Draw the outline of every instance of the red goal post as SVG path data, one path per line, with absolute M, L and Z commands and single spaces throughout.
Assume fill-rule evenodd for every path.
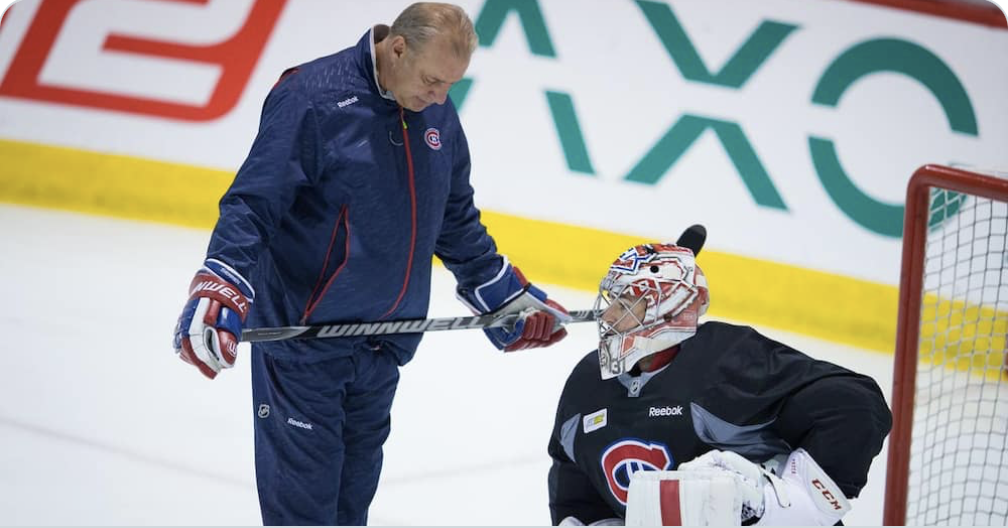
M 908 184 L 905 214 L 896 350 L 892 391 L 893 427 L 889 440 L 884 525 L 985 524 L 1008 525 L 1008 358 L 1005 339 L 1008 327 L 1008 180 L 995 175 L 929 164 L 917 170 Z

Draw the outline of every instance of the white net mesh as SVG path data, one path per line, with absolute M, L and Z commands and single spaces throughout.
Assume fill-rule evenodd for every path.
M 1008 525 L 1008 374 L 1006 342 L 1008 316 L 1008 203 L 933 188 L 926 244 L 919 352 L 910 458 L 906 525 Z

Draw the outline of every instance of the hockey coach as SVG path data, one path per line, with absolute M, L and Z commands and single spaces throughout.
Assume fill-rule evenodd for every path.
M 479 314 L 501 309 L 524 316 L 514 330 L 485 330 L 495 347 L 508 351 L 554 344 L 565 336 L 566 311 L 533 286 L 501 255 L 480 220 L 470 184 L 470 153 L 456 109 L 446 94 L 463 77 L 478 43 L 471 19 L 456 5 L 417 2 L 404 10 L 391 26 L 375 25 L 353 47 L 285 71 L 264 102 L 259 130 L 249 154 L 220 203 L 220 216 L 210 239 L 205 262 L 197 272 L 173 337 L 176 353 L 210 379 L 234 363 L 242 328 L 425 318 L 429 303 L 432 256 L 436 254 L 457 279 L 457 296 Z M 411 359 L 419 343 L 420 335 L 278 341 L 251 345 L 256 477 L 264 524 L 366 525 L 368 508 L 375 493 L 382 462 L 382 446 L 390 432 L 390 411 L 401 367 Z

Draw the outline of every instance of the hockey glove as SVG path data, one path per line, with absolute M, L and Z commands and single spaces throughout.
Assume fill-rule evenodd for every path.
M 757 519 L 756 525 L 766 526 L 815 525 L 835 525 L 852 507 L 840 489 L 805 450 L 800 448 L 789 455 L 779 478 L 752 462 L 735 453 L 726 451 L 712 451 L 679 466 L 679 472 L 720 470 L 735 478 L 742 501 L 741 521 L 747 523 Z
M 530 348 L 548 346 L 562 340 L 568 334 L 562 326 L 572 320 L 565 308 L 548 298 L 544 292 L 529 283 L 518 268 L 511 266 L 505 257 L 501 271 L 490 281 L 472 290 L 459 288 L 457 297 L 475 313 L 483 314 L 498 311 L 503 315 L 512 314 L 519 314 L 519 319 L 513 328 L 490 328 L 483 330 L 495 347 L 506 352 Z
M 734 452 L 714 450 L 680 465 L 677 470 L 684 473 L 699 472 L 727 475 L 731 477 L 735 483 L 736 496 L 740 499 L 741 508 L 739 521 L 744 523 L 749 522 L 763 515 L 765 507 L 764 488 L 769 478 L 759 465 L 748 460 Z
M 190 286 L 190 296 L 182 311 L 175 329 L 173 343 L 175 351 L 181 359 L 197 367 L 202 374 L 211 379 L 215 378 L 222 368 L 233 368 L 243 325 L 254 298 L 254 291 L 249 283 L 239 274 L 224 263 L 214 259 L 208 259 L 196 274 Z

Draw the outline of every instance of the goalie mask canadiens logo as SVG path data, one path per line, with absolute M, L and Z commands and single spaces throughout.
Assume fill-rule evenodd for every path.
M 611 269 L 631 273 L 636 273 L 639 269 L 641 264 L 649 262 L 654 259 L 655 253 L 651 245 L 647 244 L 631 248 L 621 254 L 615 262 L 611 265 Z
M 673 459 L 665 445 L 657 442 L 650 443 L 637 439 L 623 439 L 615 443 L 603 452 L 600 462 L 610 491 L 613 495 L 622 505 L 626 505 L 631 475 L 638 471 L 670 470 L 673 466 Z

